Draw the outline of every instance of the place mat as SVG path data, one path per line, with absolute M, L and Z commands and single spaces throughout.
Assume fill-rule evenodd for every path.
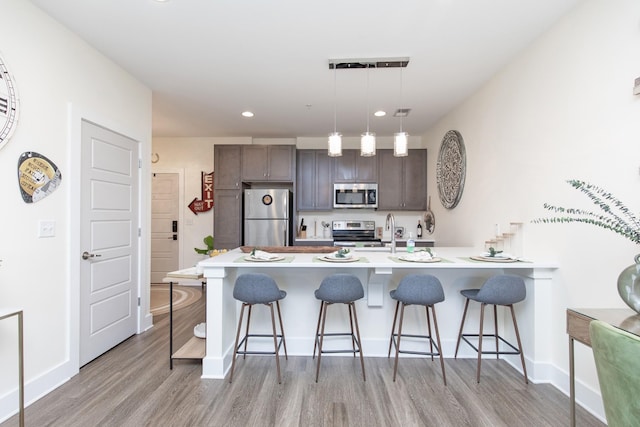
M 282 258 L 284 259 L 279 259 L 271 261 L 256 261 L 246 260 L 246 254 L 235 260 L 234 263 L 243 263 L 259 265 L 265 264 L 278 263 L 291 263 L 295 257 L 293 256 L 287 256 Z
M 525 262 L 530 262 L 528 261 L 524 261 L 517 259 L 512 258 L 508 259 L 503 259 L 497 258 L 493 260 L 488 258 L 475 256 L 470 256 L 472 257 L 460 257 L 460 259 L 468 261 L 477 262 L 481 262 L 502 263 Z
M 364 263 L 368 263 L 368 259 L 365 257 L 359 257 L 359 259 L 355 261 L 333 261 L 323 260 L 321 256 L 317 256 L 313 258 L 313 262 L 320 262 L 324 263 L 341 265 L 342 264 L 347 264 Z
M 389 256 L 388 258 L 394 262 L 399 263 L 423 264 L 438 263 L 451 263 L 452 261 L 440 257 L 436 257 L 432 260 L 426 261 L 411 261 L 403 260 L 396 256 Z

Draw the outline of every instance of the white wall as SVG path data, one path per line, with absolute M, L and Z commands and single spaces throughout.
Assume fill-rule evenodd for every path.
M 30 3 L 23 0 L 3 0 L 0 4 L 0 14 L 3 18 L 0 27 L 1 53 L 16 81 L 21 110 L 17 128 L 12 138 L 0 152 L 0 198 L 2 202 L 0 221 L 4 226 L 0 240 L 0 307 L 20 307 L 24 309 L 26 400 L 31 401 L 72 374 L 70 344 L 74 324 L 69 303 L 72 278 L 69 248 L 73 237 L 78 235 L 77 227 L 69 222 L 71 201 L 79 195 L 70 193 L 74 170 L 79 166 L 72 163 L 68 108 L 71 103 L 75 111 L 90 112 L 93 117 L 103 118 L 119 128 L 129 130 L 142 139 L 141 155 L 148 163 L 151 134 L 151 91 Z M 17 183 L 17 164 L 20 154 L 26 151 L 36 151 L 50 158 L 62 171 L 62 184 L 53 194 L 37 203 L 27 204 L 22 201 Z M 15 321 L 3 320 L 0 326 L 0 421 L 17 410 L 17 346 Z M 52 238 L 37 238 L 38 221 L 42 219 L 56 221 L 56 236 Z M 144 268 L 148 263 L 148 252 L 140 257 Z M 140 187 L 143 194 L 148 191 L 148 179 Z M 148 210 L 148 201 L 142 201 L 142 211 Z
M 434 172 L 440 144 L 445 132 L 453 128 L 463 134 L 467 155 L 466 185 L 459 205 L 452 210 L 445 210 L 438 199 L 431 199 L 438 225 L 434 235 L 439 244 L 447 246 L 480 246 L 493 235 L 496 222 L 504 231 L 511 221 L 524 221 L 524 251 L 527 256 L 556 258 L 561 266 L 555 278 L 554 323 L 558 326 L 550 331 L 549 343 L 553 348 L 553 364 L 557 368 L 555 384 L 567 392 L 568 350 L 564 311 L 568 307 L 626 307 L 617 294 L 616 279 L 621 270 L 630 264 L 640 248 L 611 232 L 583 224 L 548 225 L 530 224 L 532 219 L 550 214 L 542 208 L 544 203 L 592 209 L 589 200 L 564 182 L 568 179 L 580 179 L 600 185 L 621 198 L 633 212 L 639 212 L 640 167 L 640 96 L 632 96 L 633 80 L 640 76 L 640 3 L 634 0 L 592 0 L 582 3 L 468 100 L 445 117 L 423 137 L 429 151 L 429 194 L 437 194 Z M 590 349 L 578 344 L 576 353 L 578 398 L 602 416 L 597 379 Z

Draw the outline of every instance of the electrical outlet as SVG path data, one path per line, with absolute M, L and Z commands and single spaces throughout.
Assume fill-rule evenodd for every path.
M 43 237 L 54 237 L 55 235 L 55 221 L 51 220 L 40 220 L 39 223 L 38 233 L 38 237 L 42 238 Z

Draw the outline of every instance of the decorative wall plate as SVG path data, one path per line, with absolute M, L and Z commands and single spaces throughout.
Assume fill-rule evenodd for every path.
M 464 186 L 466 173 L 466 154 L 463 139 L 460 133 L 454 130 L 450 130 L 445 135 L 442 141 L 439 154 L 436 171 L 437 183 L 440 199 L 444 207 L 448 209 L 452 209 L 457 205 L 461 198 Z
M 59 187 L 62 178 L 61 173 L 57 166 L 50 160 L 41 154 L 34 152 L 25 152 L 20 157 L 18 163 L 18 180 L 23 200 L 27 203 L 34 203 L 48 196 Z
M 18 113 L 18 97 L 14 81 L 7 68 L 1 56 L 0 59 L 0 150 L 7 143 L 17 125 Z

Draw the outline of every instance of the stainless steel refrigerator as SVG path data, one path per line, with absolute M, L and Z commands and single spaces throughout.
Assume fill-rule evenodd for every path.
M 246 189 L 244 193 L 244 246 L 289 246 L 290 242 L 291 218 L 291 192 L 287 189 Z

